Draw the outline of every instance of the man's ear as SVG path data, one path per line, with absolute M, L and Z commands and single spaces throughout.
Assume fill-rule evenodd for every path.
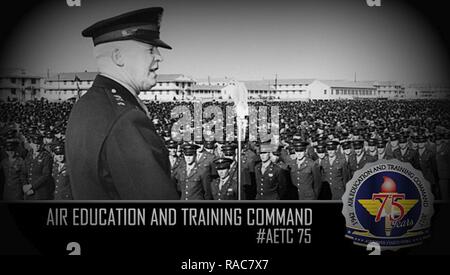
M 124 65 L 124 60 L 123 55 L 120 49 L 119 48 L 115 48 L 112 52 L 111 54 L 111 58 L 114 64 L 115 64 L 120 67 L 123 67 Z

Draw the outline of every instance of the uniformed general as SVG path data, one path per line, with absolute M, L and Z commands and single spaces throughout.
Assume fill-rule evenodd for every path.
M 169 45 L 160 40 L 159 35 L 160 22 L 163 8 L 148 8 L 131 12 L 98 22 L 83 31 L 83 36 L 93 38 L 94 53 L 100 74 L 96 78 L 92 86 L 84 96 L 75 104 L 69 117 L 66 134 L 66 152 L 67 162 L 70 173 L 70 182 L 74 199 L 178 199 L 177 191 L 171 180 L 168 152 L 164 145 L 162 138 L 158 136 L 147 109 L 138 96 L 141 90 L 149 91 L 156 83 L 156 72 L 162 59 L 158 47 L 172 49 Z

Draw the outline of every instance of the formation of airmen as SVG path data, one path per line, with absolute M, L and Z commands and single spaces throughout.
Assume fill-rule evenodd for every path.
M 340 200 L 345 191 L 345 186 L 355 173 L 369 163 L 382 159 L 395 159 L 409 163 L 421 172 L 431 184 L 436 199 L 448 199 L 450 174 L 448 167 L 450 155 L 450 114 L 447 102 L 434 100 L 406 101 L 356 100 L 352 101 L 271 102 L 254 102 L 255 105 L 280 105 L 280 124 L 279 145 L 275 146 L 268 141 L 242 141 L 239 153 L 237 142 L 213 141 L 178 142 L 172 139 L 170 129 L 175 120 L 170 117 L 171 108 L 181 104 L 193 107 L 190 103 L 171 102 L 167 103 L 151 102 L 147 106 L 157 132 L 164 140 L 169 153 L 172 182 L 175 186 L 181 200 L 236 200 L 240 197 L 244 200 Z M 49 103 L 42 100 L 23 103 L 0 103 L 1 125 L 1 190 L 4 200 L 29 200 L 52 199 L 63 200 L 72 198 L 64 156 L 64 140 L 65 128 L 72 103 Z M 224 108 L 229 103 L 208 102 Z M 241 191 L 238 184 L 238 170 L 240 166 Z M 241 166 L 236 164 L 240 153 Z
M 65 122 L 70 111 L 72 103 L 50 103 L 43 101 L 30 101 L 26 103 L 0 103 L 1 126 L 0 139 L 1 144 L 0 149 L 1 166 L 0 173 L 0 194 L 4 200 L 68 200 L 72 199 L 67 167 L 65 163 L 64 151 L 65 131 Z

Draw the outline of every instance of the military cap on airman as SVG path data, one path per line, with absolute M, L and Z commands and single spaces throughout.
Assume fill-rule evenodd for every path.
M 334 141 L 330 141 L 326 143 L 326 149 L 329 150 L 336 150 L 338 145 L 339 145 L 339 142 Z
M 317 144 L 319 145 L 315 146 L 315 148 L 318 154 L 319 153 L 325 153 L 326 151 L 326 145 L 322 143 L 323 144 Z
M 399 140 L 399 135 L 396 133 L 390 133 L 389 136 L 391 141 L 395 141 Z
M 133 11 L 100 21 L 85 29 L 81 34 L 85 37 L 92 37 L 94 45 L 115 41 L 132 40 L 141 42 L 168 49 L 172 49 L 171 47 L 160 39 L 160 24 L 163 12 L 163 8 L 159 7 L 153 7 Z
M 187 144 L 182 145 L 183 154 L 187 156 L 191 156 L 196 154 L 197 149 L 200 148 L 198 145 L 194 144 L 185 143 Z
M 234 156 L 236 153 L 236 145 L 233 143 L 228 143 L 222 146 L 222 151 L 225 156 Z
M 399 139 L 399 143 L 404 144 L 402 143 L 407 143 L 408 141 L 408 136 L 406 135 L 400 135 L 398 141 Z
M 353 141 L 354 150 L 355 149 L 362 149 L 364 146 L 364 140 L 357 140 Z
M 352 142 L 350 141 L 345 141 L 341 143 L 342 149 L 344 150 L 351 149 L 352 145 Z
M 229 169 L 233 161 L 231 159 L 227 158 L 218 158 L 220 159 L 216 159 L 213 163 L 214 163 L 217 170 L 225 169 Z
M 207 149 L 214 149 L 215 147 L 215 141 L 205 141 L 204 143 L 204 147 Z
M 377 148 L 386 148 L 386 141 L 382 139 L 378 139 L 377 142 Z
M 306 151 L 306 149 L 309 144 L 308 142 L 304 141 L 295 141 L 292 146 L 293 146 L 294 150 L 297 152 L 301 152 Z
M 370 146 L 376 146 L 377 144 L 377 140 L 375 139 L 369 139 L 368 144 Z

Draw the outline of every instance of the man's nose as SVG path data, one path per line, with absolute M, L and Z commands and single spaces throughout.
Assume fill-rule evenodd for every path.
M 163 60 L 162 56 L 158 48 L 155 48 L 155 52 L 154 53 L 155 57 L 155 61 L 160 62 L 164 61 Z

